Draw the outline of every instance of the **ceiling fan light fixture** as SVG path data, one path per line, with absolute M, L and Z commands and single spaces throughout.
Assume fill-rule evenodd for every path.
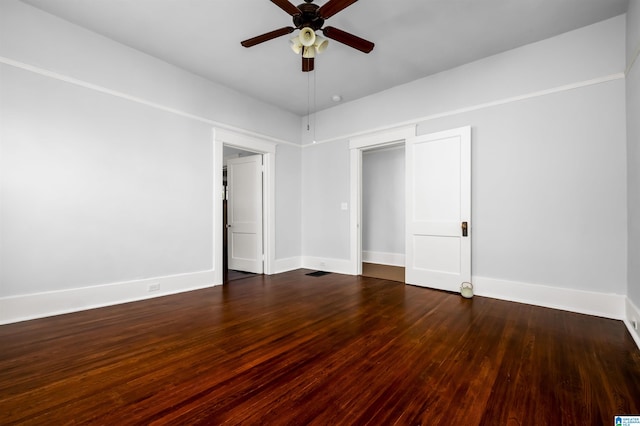
M 298 36 L 294 36 L 296 37 L 291 38 L 290 43 L 291 41 L 291 47 L 294 52 L 294 53 L 299 54 L 301 53 L 303 46 Z
M 313 46 L 305 46 L 303 49 L 303 58 L 314 58 L 316 53 L 316 48 Z
M 316 35 L 314 46 L 317 52 L 317 53 L 321 53 L 327 49 L 328 45 L 328 41 L 326 38 L 319 36 Z
M 315 32 L 312 28 L 308 27 L 305 27 L 300 30 L 299 39 L 302 45 L 306 47 L 313 46 L 316 40 L 316 36 Z

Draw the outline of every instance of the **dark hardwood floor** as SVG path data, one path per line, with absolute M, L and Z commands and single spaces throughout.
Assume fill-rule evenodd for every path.
M 334 424 L 411 425 L 611 425 L 615 414 L 640 414 L 640 353 L 622 322 L 480 297 L 468 300 L 456 295 L 378 279 L 331 274 L 312 278 L 300 270 L 274 276 L 254 276 L 209 289 L 4 326 L 0 326 L 0 424 L 112 424 L 208 424 L 329 425 Z

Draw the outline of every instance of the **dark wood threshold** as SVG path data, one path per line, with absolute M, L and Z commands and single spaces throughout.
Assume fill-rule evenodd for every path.
M 405 268 L 403 267 L 387 265 L 372 263 L 363 262 L 362 267 L 362 275 L 366 277 L 385 279 L 405 283 Z
M 225 283 L 244 279 L 248 278 L 255 277 L 257 274 L 249 272 L 239 271 L 226 269 L 223 277 Z

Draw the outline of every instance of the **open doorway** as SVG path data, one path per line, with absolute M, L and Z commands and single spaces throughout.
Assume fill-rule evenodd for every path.
M 269 140 L 228 129 L 213 128 L 214 148 L 213 156 L 214 166 L 214 172 L 213 176 L 215 192 L 213 196 L 214 214 L 213 222 L 214 230 L 214 284 L 224 284 L 223 238 L 227 231 L 223 227 L 223 185 L 224 147 L 233 148 L 261 156 L 262 160 L 261 178 L 262 182 L 262 258 L 263 274 L 273 274 L 275 258 L 275 241 L 274 237 L 275 227 L 275 160 L 277 143 Z
M 263 155 L 258 153 L 235 147 L 223 145 L 223 174 L 222 178 L 223 188 L 222 218 L 223 252 L 223 274 L 225 282 L 246 278 L 264 272 L 263 199 Z
M 353 275 L 363 275 L 363 254 L 370 255 L 364 252 L 362 240 L 363 236 L 362 227 L 363 213 L 363 157 L 365 152 L 380 150 L 402 146 L 406 147 L 407 139 L 414 137 L 416 132 L 415 124 L 401 127 L 373 132 L 373 133 L 356 136 L 349 140 L 350 158 L 350 198 L 352 208 L 350 218 L 350 246 Z M 406 189 L 404 178 L 392 191 L 402 191 L 406 198 Z M 393 263 L 399 263 L 400 267 L 404 266 L 406 272 L 406 239 L 405 248 L 401 253 L 405 253 L 404 259 L 396 259 Z M 406 199 L 403 207 L 406 222 Z M 367 263 L 372 263 L 369 257 Z
M 363 150 L 362 157 L 362 275 L 372 277 L 401 282 L 405 282 L 405 148 L 403 143 Z

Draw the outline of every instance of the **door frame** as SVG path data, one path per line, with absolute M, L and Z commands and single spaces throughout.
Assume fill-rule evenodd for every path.
M 257 137 L 225 129 L 214 128 L 213 178 L 214 186 L 213 220 L 214 238 L 214 284 L 223 284 L 223 233 L 222 225 L 223 187 L 222 183 L 223 165 L 223 146 L 228 146 L 250 151 L 263 155 L 263 246 L 264 262 L 263 266 L 264 274 L 272 275 L 275 262 L 275 164 L 276 143 Z
M 350 216 L 350 270 L 353 275 L 362 275 L 362 231 L 361 227 L 362 219 L 362 153 L 367 150 L 380 148 L 386 146 L 404 144 L 408 138 L 416 136 L 417 125 L 410 125 L 377 131 L 354 137 L 349 139 L 350 159 L 350 203 L 351 207 Z

